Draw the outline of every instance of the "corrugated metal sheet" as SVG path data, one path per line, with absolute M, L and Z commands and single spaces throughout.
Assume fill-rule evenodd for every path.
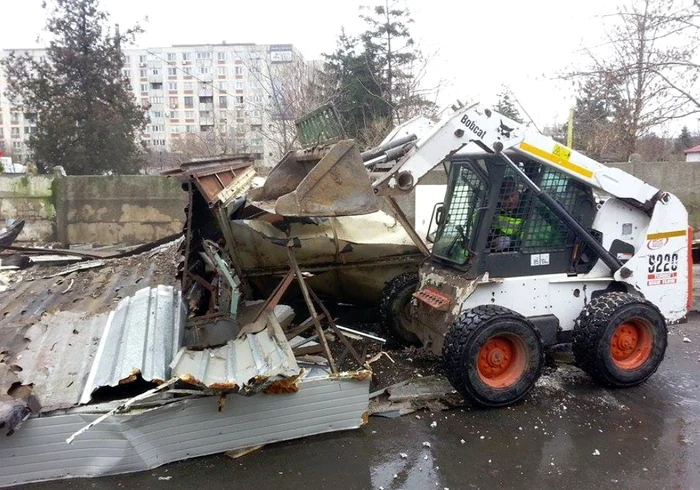
M 179 261 L 178 248 L 174 245 L 153 255 L 105 260 L 105 266 L 72 273 L 68 276 L 45 278 L 65 267 L 41 266 L 19 271 L 13 275 L 10 289 L 0 294 L 0 391 L 6 394 L 14 382 L 34 385 L 33 391 L 44 411 L 73 405 L 80 397 L 110 311 L 120 300 L 145 287 L 161 284 L 177 284 L 176 274 Z
M 177 376 L 192 383 L 215 389 L 234 390 L 244 393 L 260 391 L 273 382 L 284 378 L 298 375 L 300 369 L 285 337 L 281 330 L 271 326 L 260 332 L 253 334 L 245 334 L 241 337 L 230 341 L 222 347 L 195 351 L 183 348 L 178 353 L 172 363 L 172 376 Z
M 69 408 L 77 404 L 91 368 L 93 359 L 98 349 L 98 344 L 109 315 L 103 314 L 83 319 L 76 313 L 60 312 L 55 315 L 45 317 L 38 323 L 30 327 L 25 334 L 25 338 L 29 341 L 25 350 L 21 351 L 12 362 L 22 369 L 16 375 L 23 384 L 33 384 L 32 392 L 40 405 L 42 411 Z
M 66 438 L 76 431 L 97 418 L 99 414 L 75 413 L 29 419 L 15 435 L 0 439 L 0 486 L 18 485 L 36 481 L 73 477 L 97 476 L 146 470 L 171 462 L 256 445 L 286 440 L 328 432 L 356 428 L 362 425 L 368 409 L 369 380 L 335 379 L 326 376 L 319 378 L 307 378 L 301 382 L 298 393 L 247 397 L 236 396 L 228 397 L 222 411 L 218 411 L 218 397 L 207 397 L 182 401 L 145 412 L 111 417 L 80 436 L 71 446 L 65 443 Z
M 160 285 L 154 288 L 145 288 L 138 291 L 132 296 L 123 299 L 109 315 L 80 403 L 89 403 L 95 389 L 105 386 L 116 386 L 126 381 L 133 380 L 139 373 L 145 381 L 164 381 L 170 378 L 170 364 L 181 343 L 183 335 L 186 316 L 186 308 L 180 291 L 170 286 Z

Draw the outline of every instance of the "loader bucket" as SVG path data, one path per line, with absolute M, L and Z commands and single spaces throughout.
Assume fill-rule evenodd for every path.
M 328 146 L 289 152 L 271 172 L 262 187 L 250 190 L 249 197 L 253 204 L 270 212 L 285 216 L 312 217 L 362 215 L 378 211 L 378 203 L 360 153 L 354 140 L 343 140 Z

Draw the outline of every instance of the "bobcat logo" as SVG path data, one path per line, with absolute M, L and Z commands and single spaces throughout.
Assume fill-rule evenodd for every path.
M 498 129 L 498 133 L 506 138 L 510 138 L 511 137 L 511 133 L 514 129 L 507 126 L 501 120 L 500 125 Z

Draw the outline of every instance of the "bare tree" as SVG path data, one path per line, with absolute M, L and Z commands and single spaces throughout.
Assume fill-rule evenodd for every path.
M 697 22 L 700 13 L 696 5 L 692 5 L 683 0 L 632 0 L 627 4 L 619 8 L 616 14 L 604 18 L 606 25 L 605 42 L 595 48 L 586 48 L 585 53 L 590 61 L 589 68 L 571 71 L 566 77 L 578 80 L 584 84 L 593 80 L 605 79 L 615 90 L 616 103 L 613 112 L 613 117 L 621 151 L 626 157 L 634 152 L 637 139 L 649 133 L 650 129 L 670 120 L 699 112 L 697 79 L 698 67 L 693 61 L 700 40 Z

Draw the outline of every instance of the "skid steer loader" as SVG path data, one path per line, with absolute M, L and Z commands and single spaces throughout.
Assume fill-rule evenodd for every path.
M 384 198 L 427 255 L 416 277 L 400 277 L 387 286 L 383 306 L 401 318 L 394 322 L 404 336 L 419 340 L 429 351 L 443 355 L 449 380 L 464 397 L 482 406 L 497 407 L 515 403 L 528 393 L 541 373 L 545 347 L 571 341 L 576 363 L 596 381 L 610 387 L 629 387 L 641 383 L 654 373 L 663 359 L 667 343 L 667 323 L 683 320 L 692 300 L 691 236 L 686 209 L 674 195 L 655 188 L 621 170 L 605 166 L 486 107 L 478 105 L 457 108 L 436 124 L 420 117 L 396 128 L 379 147 L 361 154 L 352 140 L 344 140 L 325 148 L 312 148 L 284 159 L 271 173 L 264 187 L 253 197 L 294 216 L 362 214 L 377 208 L 377 198 Z M 444 202 L 436 209 L 429 233 L 430 250 L 417 235 L 393 198 L 411 191 L 429 171 L 441 163 L 446 166 L 448 182 Z M 316 164 L 308 156 L 321 156 Z

